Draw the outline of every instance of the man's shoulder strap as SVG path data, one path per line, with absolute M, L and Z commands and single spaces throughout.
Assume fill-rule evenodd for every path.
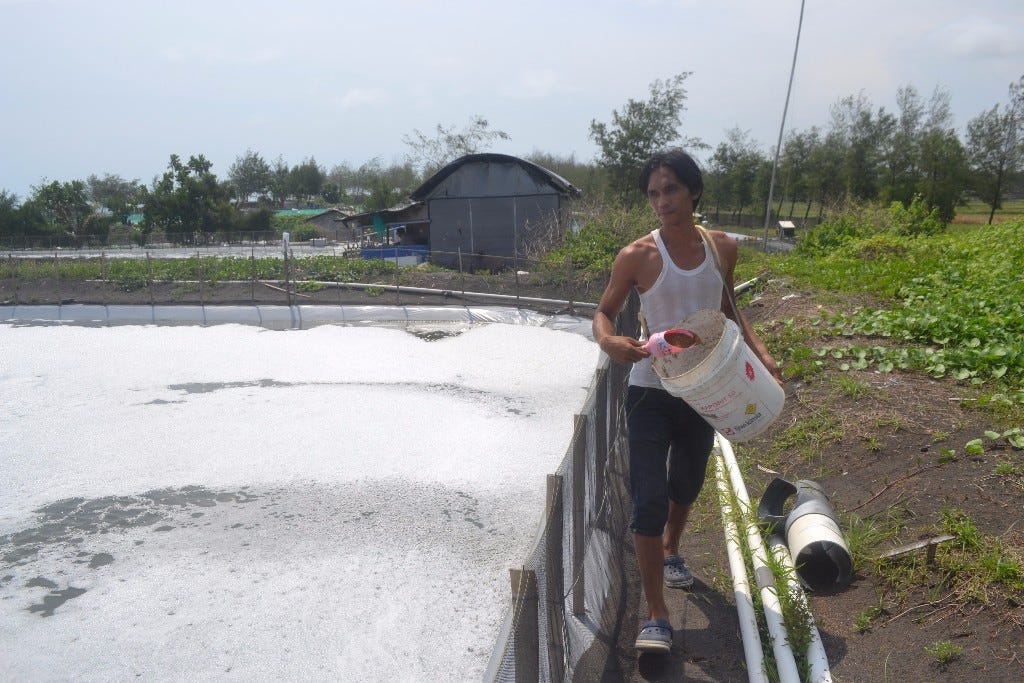
M 695 226 L 705 242 L 710 248 L 715 264 L 724 280 L 725 271 L 716 245 L 709 231 L 701 225 L 697 224 Z
M 737 321 L 739 321 L 739 315 L 734 293 L 728 286 L 726 276 L 726 272 L 714 240 L 707 229 L 700 225 L 694 225 L 710 249 L 717 269 L 722 280 L 725 293 L 732 308 Z

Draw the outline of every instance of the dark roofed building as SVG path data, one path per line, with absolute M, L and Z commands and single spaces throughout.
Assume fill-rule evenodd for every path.
M 386 254 L 401 256 L 413 253 L 447 267 L 457 267 L 461 256 L 463 266 L 495 268 L 515 266 L 515 257 L 523 258 L 530 243 L 553 234 L 561 235 L 569 226 L 571 219 L 570 200 L 580 196 L 580 190 L 558 175 L 529 161 L 503 154 L 482 153 L 463 156 L 441 169 L 414 191 L 407 202 L 400 206 L 350 215 L 342 219 L 354 240 L 375 232 Z M 379 249 L 367 248 L 363 255 L 378 257 Z
M 581 195 L 580 190 L 553 172 L 520 158 L 501 154 L 483 153 L 464 156 L 441 169 L 410 195 L 412 201 L 425 204 L 431 260 L 442 265 L 455 266 L 461 253 L 465 257 L 522 257 L 529 242 L 552 232 L 563 233 L 570 223 L 570 200 Z M 511 261 L 494 259 L 495 264 L 512 265 Z

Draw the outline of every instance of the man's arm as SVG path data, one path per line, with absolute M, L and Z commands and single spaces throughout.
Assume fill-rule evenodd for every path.
M 636 281 L 636 246 L 630 245 L 621 250 L 614 261 L 610 278 L 595 312 L 592 325 L 594 338 L 601 348 L 613 361 L 623 364 L 634 363 L 650 355 L 637 340 L 626 336 L 616 335 L 614 323 Z
M 738 308 L 734 309 L 727 294 L 723 291 L 721 303 L 721 311 L 738 325 L 747 343 L 775 379 L 781 384 L 783 381 L 781 373 L 775 361 L 744 315 Z M 735 240 L 724 233 L 717 231 L 712 235 L 726 271 L 722 274 L 730 294 L 734 289 L 734 272 L 738 257 L 738 246 Z

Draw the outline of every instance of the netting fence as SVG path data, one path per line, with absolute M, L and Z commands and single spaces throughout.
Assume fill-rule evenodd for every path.
M 484 680 L 505 682 L 548 681 L 556 683 L 574 679 L 583 669 L 601 672 L 614 649 L 614 637 L 623 600 L 622 545 L 618 542 L 628 526 L 629 498 L 624 406 L 629 367 L 612 363 L 605 357 L 595 374 L 581 412 L 575 416 L 573 435 L 565 456 L 555 472 L 547 476 L 546 504 L 534 545 L 520 565 L 510 570 L 511 604 L 506 615 Z M 639 300 L 633 295 L 616 321 L 617 333 L 637 336 Z

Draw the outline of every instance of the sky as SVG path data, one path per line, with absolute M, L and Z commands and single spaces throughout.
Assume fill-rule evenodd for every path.
M 3 456 L 0 463 L 0 680 L 292 680 L 401 681 L 482 680 L 510 598 L 508 569 L 523 564 L 543 512 L 545 476 L 555 471 L 564 456 L 598 361 L 598 346 L 580 334 L 530 326 L 491 324 L 431 343 L 401 330 L 327 325 L 303 331 L 273 331 L 241 325 L 160 327 L 0 326 Z
M 109 173 L 148 184 L 166 169 L 170 155 L 205 155 L 220 178 L 247 149 L 294 166 L 311 157 L 327 170 L 340 163 L 402 162 L 410 150 L 403 140 L 418 130 L 430 135 L 437 125 L 461 128 L 477 115 L 511 137 L 485 150 L 518 155 L 539 151 L 589 162 L 598 152 L 588 134 L 591 120 L 608 121 L 629 99 L 646 100 L 652 82 L 690 71 L 681 134 L 717 145 L 733 127 L 748 132 L 767 154 L 778 138 L 800 12 L 800 0 L 580 0 L 497 2 L 487 0 L 263 1 L 0 0 L 0 189 L 24 197 L 45 180 L 71 180 Z M 894 111 L 897 89 L 912 84 L 925 99 L 938 87 L 950 92 L 955 124 L 961 132 L 970 119 L 1006 99 L 1008 85 L 1024 75 L 1024 4 L 1014 0 L 863 0 L 807 0 L 786 131 L 828 125 L 830 107 L 840 98 L 861 93 L 875 106 Z

